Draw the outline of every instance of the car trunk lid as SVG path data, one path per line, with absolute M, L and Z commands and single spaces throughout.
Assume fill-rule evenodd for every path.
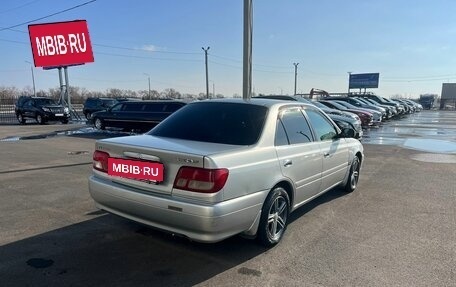
M 101 176 L 108 178 L 114 182 L 136 188 L 146 192 L 151 192 L 165 194 L 171 194 L 173 189 L 174 181 L 179 170 L 182 166 L 201 168 L 207 167 L 207 162 L 205 165 L 205 158 L 212 154 L 222 153 L 241 148 L 241 146 L 209 143 L 191 141 L 156 137 L 148 135 L 141 135 L 139 136 L 133 136 L 116 138 L 98 141 L 96 144 L 96 150 L 102 151 L 108 153 L 111 158 L 117 158 L 133 160 L 155 162 L 163 164 L 164 168 L 164 174 L 163 181 L 158 183 L 151 181 L 128 178 L 98 173 Z

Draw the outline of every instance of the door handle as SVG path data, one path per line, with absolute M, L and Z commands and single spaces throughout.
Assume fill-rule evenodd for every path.
M 285 160 L 284 163 L 284 167 L 287 167 L 292 165 L 292 160 Z

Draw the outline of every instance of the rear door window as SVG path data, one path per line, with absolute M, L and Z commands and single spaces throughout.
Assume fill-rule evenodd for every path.
M 277 119 L 276 129 L 275 140 L 275 146 L 289 145 L 289 141 L 286 133 L 281 120 L 279 119 Z
M 322 114 L 320 112 L 313 109 L 306 109 L 306 113 L 310 121 L 318 139 L 322 141 L 335 139 L 337 135 L 337 131 L 333 124 Z
M 280 120 L 282 123 L 288 139 L 290 144 L 298 144 L 305 143 L 313 141 L 313 136 L 309 125 L 302 112 L 301 108 L 294 108 L 285 110 L 281 113 Z

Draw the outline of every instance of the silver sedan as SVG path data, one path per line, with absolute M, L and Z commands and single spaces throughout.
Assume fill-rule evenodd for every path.
M 245 100 L 231 99 L 227 100 L 210 100 L 188 104 L 146 134 L 100 140 L 96 142 L 93 157 L 93 173 L 89 179 L 89 191 L 98 208 L 156 228 L 202 242 L 216 242 L 237 234 L 257 239 L 266 246 L 272 246 L 278 243 L 284 235 L 290 213 L 306 203 L 338 185 L 348 192 L 355 191 L 364 157 L 362 144 L 353 137 L 354 131 L 350 129 L 340 130 L 332 120 L 318 108 L 304 103 L 261 99 Z

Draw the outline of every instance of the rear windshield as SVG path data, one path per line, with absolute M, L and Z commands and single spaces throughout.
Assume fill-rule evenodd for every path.
M 196 141 L 226 144 L 237 145 L 251 145 L 257 142 L 262 131 L 267 113 L 267 107 L 248 104 L 238 103 L 200 102 L 199 103 L 187 105 L 179 110 L 149 132 L 148 134 L 161 137 L 173 138 Z

